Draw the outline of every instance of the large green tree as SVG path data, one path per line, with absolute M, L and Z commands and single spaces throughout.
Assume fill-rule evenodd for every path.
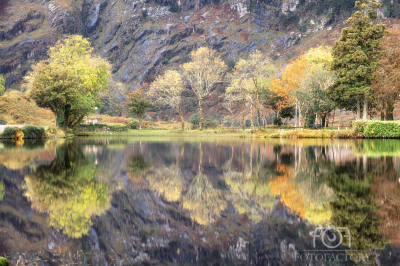
M 110 75 L 110 64 L 99 57 L 92 55 L 92 49 L 88 40 L 80 36 L 74 35 L 57 42 L 55 46 L 49 49 L 49 58 L 34 65 L 32 70 L 25 79 L 27 88 L 30 96 L 39 106 L 49 108 L 57 117 L 57 125 L 63 125 L 65 129 L 80 123 L 85 116 L 94 111 L 95 104 L 98 102 L 97 95 L 101 92 L 108 88 L 108 78 Z
M 373 78 L 372 74 L 376 69 L 378 65 L 375 59 L 380 55 L 381 39 L 386 33 L 386 25 L 382 24 L 373 24 L 375 18 L 377 18 L 377 10 L 382 5 L 375 0 L 358 0 L 355 5 L 359 10 L 352 15 L 346 22 L 352 25 L 343 29 L 340 38 L 335 44 L 332 53 L 334 59 L 331 64 L 331 69 L 338 74 L 339 78 L 329 90 L 329 96 L 338 103 L 341 107 L 354 111 L 354 99 L 356 103 L 357 117 L 359 118 L 361 110 L 361 105 L 363 105 L 363 120 L 367 119 L 369 102 L 374 102 L 374 97 L 371 85 Z

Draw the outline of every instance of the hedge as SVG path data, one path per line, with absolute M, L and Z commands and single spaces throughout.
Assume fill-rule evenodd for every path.
M 99 131 L 106 130 L 107 126 L 106 124 L 80 124 L 77 129 L 79 130 L 77 131 Z
M 44 137 L 45 132 L 44 128 L 40 127 L 30 126 L 24 126 L 22 129 L 22 130 L 24 134 L 24 139 L 40 139 Z
M 109 123 L 111 124 L 107 124 L 107 128 L 111 131 L 116 132 L 124 132 L 128 131 L 128 129 L 127 125 L 126 125 L 119 123 Z
M 352 133 L 355 137 L 358 133 L 360 133 L 364 134 L 364 130 L 366 125 L 372 121 L 364 120 L 358 120 L 356 121 L 352 121 L 351 126 L 352 124 Z
M 8 127 L 4 129 L 2 136 L 3 139 L 22 139 L 24 138 L 24 134 L 22 130 L 20 128 L 16 127 Z
M 396 121 L 367 121 L 367 122 L 364 128 L 364 134 L 366 137 L 387 138 L 399 138 L 400 136 L 400 122 Z
M 79 131 L 89 132 L 98 131 L 104 131 L 109 130 L 115 132 L 124 132 L 128 131 L 128 129 L 127 125 L 120 123 L 110 123 L 108 124 L 88 124 L 90 125 L 82 124 L 77 127 L 78 132 Z
M 138 125 L 137 121 L 135 119 L 131 118 L 129 119 L 128 120 L 128 127 L 131 129 L 137 129 Z

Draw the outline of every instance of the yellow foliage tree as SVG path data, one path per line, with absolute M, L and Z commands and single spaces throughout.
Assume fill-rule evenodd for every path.
M 329 70 L 331 61 L 333 60 L 332 53 L 332 48 L 328 46 L 320 46 L 318 47 L 309 49 L 307 53 L 305 55 L 308 65 L 311 69 L 320 68 L 324 69 Z
M 245 131 L 245 123 L 244 119 L 246 103 L 247 104 L 251 102 L 251 96 L 246 89 L 246 79 L 235 69 L 233 73 L 229 76 L 230 82 L 230 86 L 226 88 L 225 96 L 225 100 L 227 103 L 224 107 L 229 110 L 234 106 L 239 108 L 242 113 L 242 127 Z
M 293 106 L 295 102 L 294 92 L 298 87 L 300 82 L 304 77 L 305 72 L 307 69 L 308 63 L 304 55 L 299 58 L 291 62 L 285 69 L 282 73 L 281 79 L 276 79 L 272 80 L 272 84 L 270 90 L 276 97 L 280 98 L 277 104 L 278 108 L 278 112 L 277 117 L 280 109 L 288 107 Z
M 227 68 L 223 60 L 219 57 L 215 51 L 206 47 L 201 47 L 195 51 L 191 52 L 191 62 L 185 63 L 182 67 L 183 72 L 191 87 L 193 91 L 197 97 L 199 102 L 200 130 L 202 130 L 203 120 L 203 108 L 205 99 L 209 94 L 214 85 L 219 82 L 223 82 L 223 76 Z
M 150 85 L 150 89 L 147 93 L 147 95 L 155 99 L 156 102 L 161 104 L 164 106 L 170 106 L 176 109 L 181 119 L 182 125 L 182 130 L 184 130 L 184 119 L 182 111 L 180 109 L 180 105 L 182 98 L 182 93 L 184 89 L 182 78 L 179 72 L 172 70 L 167 70 L 164 75 L 158 76 L 154 82 Z
M 235 67 L 235 73 L 239 79 L 244 79 L 246 80 L 244 88 L 246 89 L 247 93 L 251 100 L 252 107 L 255 107 L 257 111 L 257 115 L 258 127 L 260 128 L 261 124 L 260 117 L 260 99 L 263 92 L 266 88 L 266 85 L 270 83 L 265 81 L 268 80 L 275 74 L 275 68 L 271 60 L 262 53 L 256 49 L 250 56 L 248 60 L 240 59 Z M 253 119 L 251 117 L 251 122 Z M 252 115 L 252 108 L 251 112 Z

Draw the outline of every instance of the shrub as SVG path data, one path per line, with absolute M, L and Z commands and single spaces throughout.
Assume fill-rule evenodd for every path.
M 143 9 L 141 12 L 141 14 L 144 19 L 148 16 L 148 12 L 147 9 Z
M 44 136 L 47 138 L 64 138 L 65 136 L 65 132 L 60 128 L 52 126 L 51 126 L 45 130 L 45 132 Z
M 136 120 L 132 118 L 128 119 L 128 128 L 133 129 L 137 129 L 138 124 Z
M 302 32 L 306 32 L 309 27 L 310 27 L 310 23 L 309 20 L 303 20 L 298 26 L 299 30 Z
M 359 134 L 363 135 L 364 133 L 365 126 L 366 126 L 368 122 L 371 122 L 367 120 L 357 120 L 359 121 L 354 121 L 351 123 L 352 127 L 352 135 L 354 136 L 361 135 Z
M 367 137 L 392 138 L 396 138 L 400 137 L 400 122 L 394 121 L 365 121 L 366 123 L 364 127 L 364 135 Z
M 128 129 L 126 125 L 119 123 L 109 123 L 111 124 L 107 124 L 107 128 L 111 131 L 116 132 L 126 132 Z
M 4 257 L 0 257 L 0 265 L 3 266 L 3 265 L 6 266 L 11 266 L 10 262 L 5 258 Z
M 44 137 L 45 132 L 44 128 L 40 127 L 37 127 L 28 125 L 23 127 L 22 130 L 24 134 L 24 138 L 27 139 L 34 139 L 38 138 L 39 139 Z
M 170 8 L 170 12 L 177 13 L 181 11 L 181 9 L 180 5 L 177 4 L 175 5 Z
M 251 121 L 248 119 L 246 119 L 245 124 L 246 127 L 251 127 Z
M 205 119 L 203 123 L 204 124 L 203 127 L 206 128 L 215 128 L 219 126 L 219 121 L 215 119 Z
M 188 121 L 192 123 L 194 126 L 198 126 L 200 122 L 200 118 L 198 114 L 197 113 L 193 114 L 193 115 L 189 117 Z
M 276 115 L 273 119 L 273 125 L 277 126 L 281 126 L 282 125 L 282 121 L 280 117 L 276 117 Z
M 9 139 L 18 140 L 22 140 L 24 138 L 24 134 L 20 128 L 16 127 L 6 127 L 2 135 L 2 138 Z
M 2 117 L 0 117 L 0 125 L 6 125 L 7 123 L 6 119 L 5 119 Z
M 241 126 L 240 122 L 239 122 L 235 119 L 233 123 L 233 126 L 236 127 L 240 127 Z

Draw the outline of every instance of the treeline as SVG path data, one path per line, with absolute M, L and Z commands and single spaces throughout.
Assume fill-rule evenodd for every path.
M 274 125 L 282 125 L 282 119 L 295 118 L 295 125 L 310 127 L 319 116 L 322 128 L 327 124 L 326 118 L 337 108 L 357 112 L 357 119 L 366 120 L 380 111 L 383 120 L 393 120 L 393 109 L 399 95 L 398 85 L 399 47 L 398 43 L 400 31 L 394 28 L 389 35 L 385 24 L 374 24 L 380 4 L 374 0 L 361 0 L 356 2 L 355 8 L 359 10 L 348 19 L 349 27 L 345 28 L 333 47 L 320 47 L 312 49 L 297 59 L 292 61 L 282 70 L 277 70 L 271 60 L 264 54 L 258 51 L 253 52 L 248 58 L 237 61 L 232 72 L 227 73 L 227 66 L 212 49 L 204 47 L 190 53 L 191 61 L 184 64 L 179 71 L 168 71 L 151 84 L 148 95 L 157 101 L 175 108 L 180 115 L 183 123 L 183 117 L 179 108 L 182 92 L 186 82 L 197 96 L 199 108 L 200 128 L 202 130 L 204 103 L 204 99 L 215 85 L 222 82 L 230 83 L 224 95 L 226 102 L 224 107 L 233 114 L 239 110 L 242 114 L 241 125 L 245 127 L 245 113 L 249 108 L 252 118 L 254 109 L 257 114 L 257 126 L 261 127 L 260 110 L 261 106 L 275 111 Z M 251 123 L 254 129 L 253 119 Z
M 201 47 L 190 53 L 190 60 L 175 70 L 168 70 L 156 77 L 145 91 L 142 86 L 132 92 L 122 95 L 120 91 L 127 91 L 122 84 L 116 84 L 110 80 L 110 64 L 103 59 L 94 55 L 88 41 L 80 36 L 71 36 L 57 43 L 49 52 L 49 58 L 36 64 L 26 78 L 25 86 L 30 97 L 41 107 L 49 108 L 57 117 L 57 123 L 65 129 L 73 127 L 81 123 L 83 117 L 95 111 L 96 106 L 106 105 L 112 109 L 129 110 L 129 114 L 139 118 L 139 129 L 147 109 L 152 105 L 173 108 L 179 115 L 184 130 L 184 113 L 182 109 L 184 97 L 189 88 L 195 96 L 199 114 L 192 116 L 190 120 L 198 120 L 200 130 L 204 128 L 205 121 L 203 115 L 205 108 L 211 108 L 204 102 L 214 88 L 225 86 L 226 90 L 217 90 L 224 99 L 224 108 L 229 111 L 231 120 L 240 113 L 242 128 L 246 127 L 245 113 L 250 111 L 251 115 L 250 123 L 253 128 L 261 126 L 262 109 L 273 110 L 275 114 L 273 121 L 274 125 L 281 125 L 283 119 L 295 119 L 295 125 L 309 127 L 315 123 L 316 115 L 320 118 L 322 128 L 327 124 L 326 118 L 337 108 L 357 112 L 357 119 L 367 119 L 380 111 L 383 120 L 393 120 L 394 105 L 399 96 L 399 45 L 400 29 L 392 29 L 389 35 L 384 24 L 374 24 L 380 4 L 373 0 L 359 0 L 354 7 L 359 10 L 348 19 L 349 27 L 343 29 L 341 36 L 332 47 L 319 47 L 311 49 L 303 55 L 287 64 L 284 69 L 277 69 L 267 55 L 255 50 L 247 59 L 240 59 L 234 64 L 227 65 L 217 52 L 207 47 Z M 253 109 L 257 113 L 256 125 L 253 120 Z M 225 123 L 238 125 L 238 121 L 224 121 Z M 125 103 L 119 98 L 126 99 Z

